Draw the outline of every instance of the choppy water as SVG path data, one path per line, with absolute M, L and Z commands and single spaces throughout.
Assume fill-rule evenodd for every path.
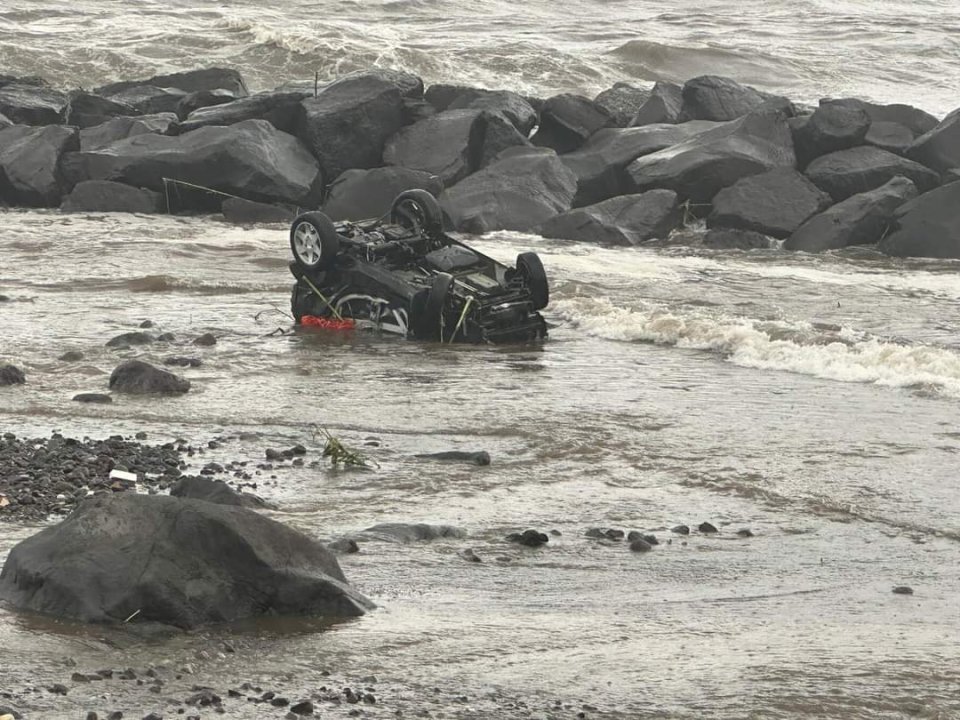
M 185 682 L 224 687 L 252 679 L 303 690 L 326 684 L 325 666 L 352 680 L 376 674 L 382 704 L 364 709 L 373 718 L 423 707 L 458 718 L 572 716 L 586 703 L 588 717 L 946 718 L 960 715 L 959 508 L 955 469 L 960 448 L 960 266 L 951 262 L 889 260 L 866 249 L 815 257 L 783 253 L 594 248 L 508 233 L 477 240 L 481 249 L 507 262 L 527 248 L 541 252 L 554 288 L 551 340 L 538 348 L 450 347 L 366 337 L 271 336 L 288 301 L 287 236 L 283 226 L 243 230 L 207 219 L 10 211 L 0 214 L 0 294 L 0 360 L 22 366 L 30 382 L 0 394 L 0 431 L 104 435 L 146 430 L 152 440 L 225 438 L 197 462 L 261 457 L 264 449 L 302 441 L 315 453 L 314 424 L 368 450 L 381 467 L 370 474 L 292 468 L 261 478 L 260 492 L 282 504 L 278 517 L 324 538 L 385 521 L 446 522 L 464 527 L 471 537 L 413 546 L 371 545 L 341 561 L 349 578 L 382 607 L 371 615 L 320 634 L 303 627 L 225 630 L 144 646 L 0 612 L 0 693 L 69 678 L 68 655 L 85 671 L 165 662 L 194 669 Z M 216 63 L 238 66 L 255 89 L 376 64 L 405 67 L 427 78 L 549 93 L 561 90 L 596 91 L 616 81 L 721 72 L 804 101 L 839 93 L 915 103 L 940 115 L 954 108 L 959 12 L 954 2 L 770 2 L 748 8 L 707 0 L 694 11 L 665 2 L 526 3 L 365 2 L 254 4 L 7 1 L 0 10 L 0 69 L 80 85 Z M 154 361 L 171 354 L 201 354 L 205 365 L 184 372 L 195 384 L 188 396 L 159 400 L 120 398 L 111 406 L 80 406 L 69 399 L 79 391 L 103 391 L 111 368 L 135 351 L 108 351 L 105 340 L 149 318 L 178 341 L 135 352 Z M 721 526 L 720 537 L 693 536 L 640 556 L 581 536 L 591 525 L 655 531 L 704 519 Z M 37 693 L 32 717 L 75 717 L 99 690 L 74 688 L 65 699 Z M 453 449 L 487 449 L 495 460 L 489 468 L 425 464 L 414 453 Z M 529 527 L 562 532 L 539 552 L 506 544 L 504 535 Z M 111 687 L 113 707 L 141 714 L 163 708 L 162 700 Z M 6 525 L 0 535 L 0 557 L 32 529 Z M 216 347 L 197 350 L 188 341 L 206 330 L 219 335 Z M 206 657 L 226 635 L 238 653 Z M 471 546 L 486 562 L 472 565 L 456 553 Z M 87 354 L 80 364 L 56 360 L 70 348 Z M 890 593 L 902 583 L 916 588 L 913 597 Z M 757 537 L 734 539 L 742 526 Z

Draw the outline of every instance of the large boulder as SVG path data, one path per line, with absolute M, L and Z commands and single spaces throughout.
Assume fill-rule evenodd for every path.
M 54 207 L 59 205 L 68 185 L 60 170 L 60 161 L 65 152 L 79 149 L 79 134 L 76 128 L 54 125 L 39 127 L 16 125 L 0 131 L 0 198 L 12 204 L 32 206 Z
M 62 113 L 62 120 L 63 124 L 75 126 L 82 129 L 99 125 L 115 117 L 139 115 L 138 111 L 129 105 L 81 90 L 70 92 L 67 101 Z
M 0 598 L 18 609 L 84 622 L 116 624 L 154 622 L 188 629 L 211 623 L 230 622 L 265 615 L 348 617 L 362 615 L 373 604 L 350 587 L 333 554 L 317 540 L 249 509 L 175 497 L 117 493 L 97 495 L 82 502 L 65 520 L 17 544 L 8 555 L 0 577 Z
M 824 104 L 817 108 L 811 115 L 792 125 L 795 149 L 799 166 L 803 168 L 816 158 L 829 153 L 862 145 L 872 122 L 864 109 L 838 104 Z
M 613 126 L 616 122 L 610 114 L 588 98 L 572 94 L 562 94 L 548 98 L 540 112 L 540 126 L 531 140 L 536 146 L 551 148 L 561 154 L 571 152 L 578 148 L 594 133 L 601 128 Z
M 145 362 L 138 360 L 128 360 L 117 366 L 111 374 L 109 381 L 109 387 L 116 392 L 123 392 L 131 394 L 181 394 L 189 391 L 191 385 L 189 381 L 166 371 L 157 368 Z
M 190 93 L 176 88 L 166 88 L 136 85 L 128 87 L 108 95 L 111 100 L 131 106 L 140 114 L 145 115 L 161 113 L 172 113 L 176 115 L 180 104 Z
M 26 380 L 25 374 L 18 367 L 8 364 L 4 365 L 0 365 L 0 387 L 17 384 L 24 384 Z
M 470 88 L 465 90 L 451 101 L 445 109 L 451 110 L 458 109 L 476 109 L 499 114 L 509 119 L 512 124 L 526 137 L 537 123 L 537 112 L 526 99 L 515 93 L 508 91 L 494 91 Z
M 570 209 L 576 190 L 576 177 L 550 149 L 521 147 L 506 150 L 492 163 L 444 192 L 439 200 L 454 229 L 479 234 L 495 230 L 527 230 L 560 213 Z
M 743 178 L 779 167 L 794 167 L 795 159 L 791 134 L 784 115 L 778 111 L 768 110 L 750 114 L 742 118 L 725 123 L 669 148 L 640 157 L 626 167 L 627 187 L 630 192 L 643 192 L 650 189 L 660 188 L 673 189 L 683 201 L 688 199 L 695 203 L 709 203 L 717 192 Z
M 345 170 L 355 168 L 363 169 L 381 166 L 385 142 L 399 130 L 403 122 L 402 94 L 397 85 L 372 73 L 346 77 L 323 88 L 315 98 L 302 100 L 297 134 L 320 162 L 326 177 L 335 178 Z
M 247 96 L 248 90 L 240 73 L 234 69 L 214 67 L 154 76 L 143 80 L 116 82 L 96 88 L 94 93 L 104 96 L 113 96 L 128 89 L 147 86 L 178 89 L 186 94 L 200 91 L 221 89 L 229 92 L 238 97 Z
M 627 193 L 625 171 L 627 165 L 637 158 L 675 145 L 715 126 L 714 122 L 694 121 L 680 124 L 657 124 L 626 128 L 607 128 L 599 130 L 578 150 L 560 157 L 562 161 L 577 175 L 578 189 L 574 202 L 575 207 L 593 204 L 614 196 Z
M 442 193 L 444 186 L 439 177 L 427 172 L 400 167 L 386 167 L 367 170 L 347 170 L 334 181 L 330 187 L 323 211 L 333 220 L 356 220 L 381 217 L 389 213 L 394 199 L 402 192 L 412 189 L 425 189 L 436 197 Z
M 893 122 L 905 126 L 916 136 L 922 135 L 935 127 L 938 123 L 937 118 L 929 113 L 905 104 L 878 104 L 855 98 L 843 98 L 841 99 L 820 99 L 820 106 L 832 105 L 858 109 L 864 111 L 869 117 L 871 122 Z
M 95 126 L 80 130 L 80 150 L 92 150 L 132 136 L 148 133 L 164 135 L 177 135 L 179 130 L 179 122 L 175 113 L 157 113 L 159 114 L 128 117 L 117 117 Z
M 170 496 L 186 499 L 200 500 L 221 505 L 236 506 L 260 509 L 271 507 L 271 505 L 258 496 L 253 494 L 236 491 L 225 482 L 201 476 L 186 476 L 179 479 L 170 489 Z
M 179 102 L 176 109 L 176 114 L 179 120 L 185 120 L 192 112 L 204 108 L 229 103 L 237 100 L 238 98 L 228 91 L 222 90 L 204 90 L 186 94 Z M 296 94 L 303 96 L 310 94 L 306 91 L 302 91 Z
M 387 141 L 383 154 L 383 163 L 426 172 L 440 177 L 446 187 L 452 186 L 479 168 L 486 125 L 483 111 L 462 109 L 444 111 L 402 129 Z
M 60 124 L 61 114 L 67 102 L 66 93 L 41 85 L 32 85 L 20 83 L 11 83 L 0 88 L 0 112 L 13 123 L 38 126 Z
M 618 82 L 611 87 L 599 93 L 594 99 L 594 104 L 611 116 L 617 127 L 627 127 L 636 116 L 641 108 L 651 97 L 651 90 L 646 88 L 639 88 L 624 82 Z
M 900 207 L 897 212 L 893 224 L 893 230 L 879 244 L 879 249 L 886 254 L 899 257 L 909 257 L 960 258 L 960 182 L 953 182 L 924 194 Z
M 854 195 L 811 218 L 797 229 L 784 244 L 784 249 L 811 252 L 818 252 L 862 244 L 877 243 L 890 223 L 896 209 L 917 195 L 916 185 L 907 178 L 898 175 L 879 188 Z
M 713 199 L 713 208 L 706 221 L 709 228 L 734 228 L 754 231 L 776 238 L 786 238 L 810 217 L 826 209 L 832 202 L 830 197 L 818 188 L 806 177 L 792 168 L 784 167 L 744 178 L 729 187 L 720 190 Z
M 856 194 L 880 187 L 897 175 L 908 177 L 922 193 L 932 189 L 941 183 L 939 174 L 918 163 L 873 146 L 861 146 L 824 155 L 815 160 L 806 168 L 805 173 L 813 182 L 838 202 Z
M 317 207 L 322 190 L 322 177 L 317 162 L 295 137 L 277 130 L 266 120 L 249 120 L 225 127 L 212 126 L 174 137 L 143 133 L 100 148 L 68 154 L 64 157 L 64 167 L 72 180 L 113 180 L 162 192 L 167 190 L 165 178 L 257 201 L 271 203 L 286 203 L 303 207 Z M 218 210 L 223 197 L 211 195 Z M 203 195 L 195 202 L 212 202 Z M 174 184 L 171 191 L 188 190 Z
M 465 94 L 469 94 L 471 98 L 475 97 L 479 94 L 487 91 L 469 86 L 457 85 L 446 83 L 438 83 L 428 86 L 424 93 L 424 99 L 430 104 L 439 112 L 446 110 L 459 97 Z
M 202 107 L 191 112 L 180 124 L 181 133 L 212 125 L 225 126 L 251 119 L 264 119 L 278 129 L 295 135 L 301 111 L 301 102 L 310 97 L 311 93 L 296 91 L 289 92 L 270 92 L 260 93 L 224 103 Z
M 65 196 L 60 209 L 66 212 L 120 212 L 150 214 L 164 211 L 164 197 L 158 192 L 110 181 L 84 181 L 76 185 L 69 195 Z
M 221 205 L 221 211 L 226 221 L 235 224 L 246 225 L 262 223 L 290 223 L 296 216 L 296 210 L 288 206 L 281 206 L 265 203 L 260 203 L 240 198 L 226 198 Z
M 872 121 L 864 140 L 865 144 L 872 145 L 899 155 L 906 155 L 915 138 L 909 128 L 899 123 L 886 121 Z
M 647 100 L 643 103 L 629 123 L 630 126 L 640 126 L 649 124 L 680 123 L 683 104 L 683 88 L 677 84 L 666 82 L 656 82 Z
M 944 173 L 953 168 L 960 168 L 960 108 L 951 113 L 941 122 L 929 131 L 916 139 L 907 152 L 908 157 L 940 173 Z
M 683 102 L 681 116 L 687 120 L 732 121 L 760 108 L 771 96 L 738 83 L 732 79 L 718 76 L 705 75 L 690 79 L 684 85 L 682 91 Z
M 636 245 L 653 238 L 664 238 L 679 225 L 681 218 L 676 193 L 670 190 L 652 190 L 642 194 L 618 196 L 590 206 L 575 209 L 552 218 L 536 228 L 536 232 L 546 237 L 604 244 L 629 246 Z

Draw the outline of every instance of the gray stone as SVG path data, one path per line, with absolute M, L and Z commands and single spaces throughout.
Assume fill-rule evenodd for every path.
M 365 529 L 361 532 L 366 538 L 391 542 L 407 543 L 419 541 L 427 541 L 445 538 L 466 538 L 466 532 L 459 528 L 447 525 L 434 525 L 423 523 L 381 523 Z
M 152 343 L 156 340 L 151 334 L 140 331 L 132 331 L 115 336 L 106 343 L 106 347 L 117 348 L 127 348 L 132 346 Z
M 879 249 L 888 255 L 904 257 L 960 258 L 960 182 L 953 182 L 926 193 L 898 208 L 893 225 L 893 231 L 880 241 Z
M 190 390 L 190 382 L 173 374 L 155 367 L 145 362 L 137 360 L 129 360 L 117 366 L 110 376 L 109 387 L 116 392 L 123 392 L 133 394 L 181 394 Z
M 669 148 L 643 156 L 629 164 L 626 169 L 627 189 L 633 192 L 643 192 L 650 189 L 663 188 L 674 190 L 682 200 L 690 200 L 695 203 L 709 203 L 719 190 L 733 184 L 742 178 L 780 167 L 791 167 L 795 165 L 792 137 L 784 115 L 776 111 L 762 111 L 715 127 Z
M 636 245 L 653 238 L 664 238 L 679 225 L 681 218 L 676 193 L 670 190 L 652 190 L 642 194 L 615 197 L 596 204 L 575 209 L 550 219 L 535 230 L 545 237 L 613 245 Z
M 238 97 L 247 96 L 248 90 L 240 73 L 234 69 L 214 67 L 154 76 L 143 80 L 116 82 L 99 87 L 94 90 L 98 95 L 111 96 L 128 89 L 146 86 L 177 89 L 189 93 L 207 90 L 223 89 Z
M 537 113 L 527 100 L 515 93 L 508 91 L 496 91 L 468 88 L 454 98 L 445 109 L 449 110 L 460 109 L 469 109 L 482 110 L 503 115 L 526 137 L 537 123 Z
M 452 186 L 479 168 L 485 129 L 484 112 L 477 110 L 446 110 L 401 130 L 388 140 L 384 148 L 383 162 L 388 165 L 421 171 L 438 176 L 446 187 Z
M 261 93 L 219 104 L 202 107 L 191 112 L 180 124 L 180 131 L 185 133 L 207 126 L 225 126 L 252 119 L 268 120 L 276 129 L 295 135 L 302 111 L 301 102 L 311 97 L 312 93 L 293 91 L 290 92 L 271 92 Z
M 170 496 L 203 501 L 224 505 L 245 507 L 257 509 L 274 507 L 256 495 L 238 492 L 222 481 L 200 476 L 188 476 L 180 478 L 170 490 Z
M 453 227 L 460 231 L 480 234 L 495 230 L 528 230 L 553 216 L 570 209 L 576 190 L 576 176 L 564 165 L 553 151 L 543 148 L 521 148 L 507 149 L 489 166 L 475 173 L 441 195 L 440 202 Z
M 940 123 L 928 132 L 916 139 L 907 152 L 907 157 L 924 165 L 940 173 L 944 173 L 953 168 L 960 168 L 960 108 L 951 113 Z
M 160 193 L 115 182 L 92 180 L 78 183 L 62 202 L 61 209 L 66 212 L 122 212 L 148 214 L 160 213 L 165 210 L 163 197 Z
M 855 98 L 843 98 L 841 99 L 820 99 L 820 106 L 835 105 L 859 109 L 865 111 L 872 122 L 892 122 L 900 124 L 906 127 L 917 137 L 933 129 L 938 123 L 938 119 L 929 113 L 905 104 L 878 104 Z
M 861 146 L 828 154 L 816 159 L 807 167 L 805 174 L 820 188 L 830 194 L 835 201 L 839 202 L 853 195 L 880 187 L 897 175 L 901 175 L 911 179 L 921 193 L 928 191 L 939 185 L 941 179 L 937 173 L 918 163 L 873 146 Z
M 367 170 L 346 170 L 331 185 L 322 211 L 334 220 L 357 220 L 382 217 L 388 214 L 394 200 L 401 192 L 412 189 L 423 189 L 438 197 L 443 190 L 443 182 L 439 177 L 428 172 L 401 167 L 386 167 Z
M 22 370 L 12 365 L 8 364 L 6 365 L 0 366 L 0 387 L 17 384 L 24 384 L 26 381 L 26 377 Z
M 873 121 L 864 139 L 864 143 L 883 149 L 904 157 L 914 141 L 914 136 L 909 128 L 899 123 L 884 121 Z
M 792 168 L 784 167 L 744 178 L 732 185 L 719 191 L 713 199 L 713 208 L 706 221 L 709 228 L 733 228 L 754 231 L 777 238 L 786 238 L 810 217 L 826 209 L 832 202 L 830 196 L 819 189 L 806 177 Z
M 802 122 L 794 125 L 793 138 L 799 167 L 805 167 L 817 157 L 863 144 L 866 135 L 871 124 L 871 120 L 865 111 L 859 108 L 836 104 L 825 104 L 817 108 L 812 115 L 804 118 Z
M 639 109 L 630 122 L 629 126 L 639 126 L 651 124 L 670 124 L 680 122 L 683 104 L 683 88 L 677 84 L 666 82 L 656 82 L 649 97 Z
M 79 148 L 79 136 L 76 128 L 60 126 L 31 127 L 22 125 L 15 125 L 0 131 L 0 198 L 12 204 L 43 207 L 57 207 L 69 184 L 60 171 L 60 161 L 65 153 Z
M 93 127 L 119 116 L 133 116 L 139 114 L 137 110 L 129 105 L 81 90 L 77 90 L 69 93 L 66 104 L 61 114 L 63 124 L 83 128 Z
M 532 140 L 534 145 L 553 149 L 560 154 L 571 152 L 578 149 L 595 131 L 615 125 L 615 120 L 608 112 L 586 97 L 572 94 L 562 94 L 548 98 L 540 112 L 540 125 Z
M 61 120 L 61 114 L 67 102 L 67 94 L 45 86 L 32 85 L 17 83 L 11 83 L 0 87 L 0 112 L 13 123 L 34 126 L 57 125 Z
M 768 249 L 772 247 L 775 241 L 767 235 L 755 231 L 732 228 L 714 228 L 707 231 L 703 238 L 703 247 L 716 250 L 743 250 Z
M 595 104 L 610 115 L 618 127 L 627 127 L 636 116 L 641 108 L 651 97 L 651 89 L 639 88 L 624 82 L 618 82 L 612 87 L 599 93 L 594 99 Z
M 917 194 L 916 186 L 907 178 L 898 175 L 879 188 L 854 195 L 811 218 L 796 230 L 784 244 L 784 249 L 811 252 L 838 249 L 853 245 L 876 243 L 880 240 L 894 216 L 895 210 Z
M 256 202 L 239 198 L 228 198 L 221 204 L 221 211 L 225 219 L 231 223 L 245 225 L 261 223 L 289 223 L 296 217 L 296 211 L 290 207 Z
M 81 393 L 74 396 L 72 400 L 80 403 L 99 404 L 111 404 L 113 401 L 111 396 L 99 393 Z
M 705 120 L 725 122 L 737 119 L 760 108 L 771 96 L 748 86 L 744 86 L 729 78 L 709 75 L 689 79 L 684 85 L 682 91 L 683 102 L 681 116 L 684 120 Z
M 185 96 L 177 103 L 176 114 L 179 120 L 184 120 L 193 112 L 200 109 L 228 103 L 239 99 L 228 91 L 220 89 L 196 91 Z M 302 97 L 309 96 L 306 91 L 297 94 Z
M 131 106 L 141 115 L 168 113 L 176 115 L 180 102 L 189 94 L 185 91 L 174 88 L 135 85 L 110 94 L 110 99 Z
M 116 141 L 140 134 L 151 133 L 163 135 L 176 135 L 179 131 L 179 122 L 176 115 L 172 113 L 159 113 L 152 115 L 143 115 L 131 117 L 117 117 L 95 126 L 86 128 L 80 131 L 80 150 L 91 150 L 106 146 Z

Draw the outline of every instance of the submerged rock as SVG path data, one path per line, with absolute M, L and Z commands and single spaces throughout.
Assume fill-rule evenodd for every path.
M 106 347 L 117 348 L 125 348 L 137 345 L 149 344 L 155 342 L 156 338 L 152 335 L 148 333 L 140 331 L 131 331 L 115 336 L 106 343 Z
M 506 540 L 530 547 L 539 547 L 549 542 L 549 535 L 529 528 L 522 533 L 512 533 L 506 537 Z
M 81 393 L 72 397 L 73 401 L 84 403 L 103 404 L 111 404 L 113 401 L 111 396 L 99 393 Z
M 698 531 L 705 534 L 713 534 L 719 532 L 715 526 L 709 522 L 704 521 L 698 527 Z
M 123 392 L 133 394 L 181 394 L 189 391 L 191 385 L 189 381 L 139 360 L 129 360 L 117 366 L 110 376 L 109 387 L 116 392 Z
M 433 540 L 443 538 L 461 538 L 466 537 L 466 533 L 462 529 L 447 525 L 433 525 L 422 523 L 411 524 L 407 523 L 382 523 L 362 530 L 362 534 L 371 539 L 404 543 Z
M 465 451 L 445 451 L 441 452 L 424 454 L 418 454 L 414 457 L 420 458 L 447 461 L 459 461 L 466 462 L 482 466 L 490 465 L 491 459 L 489 454 L 485 451 L 477 451 L 473 452 Z
M 65 212 L 122 212 L 148 214 L 161 213 L 164 209 L 164 196 L 157 192 L 120 183 L 102 180 L 91 180 L 78 183 L 63 200 L 60 208 Z
M 12 365 L 11 364 L 0 366 L 0 386 L 4 386 L 18 384 L 24 384 L 26 381 L 26 377 L 22 370 Z
M 10 552 L 0 577 L 0 598 L 20 609 L 89 623 L 155 622 L 186 628 L 265 615 L 315 615 L 345 617 L 361 615 L 374 605 L 349 586 L 335 558 L 320 542 L 251 510 L 171 497 L 119 493 L 94 496 L 82 503 L 66 520 L 19 543 Z

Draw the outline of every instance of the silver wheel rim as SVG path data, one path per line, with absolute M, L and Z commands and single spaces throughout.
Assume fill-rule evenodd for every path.
M 313 225 L 309 222 L 303 222 L 297 226 L 294 232 L 294 245 L 298 260 L 308 266 L 314 266 L 318 264 L 322 255 L 322 250 L 319 233 Z

